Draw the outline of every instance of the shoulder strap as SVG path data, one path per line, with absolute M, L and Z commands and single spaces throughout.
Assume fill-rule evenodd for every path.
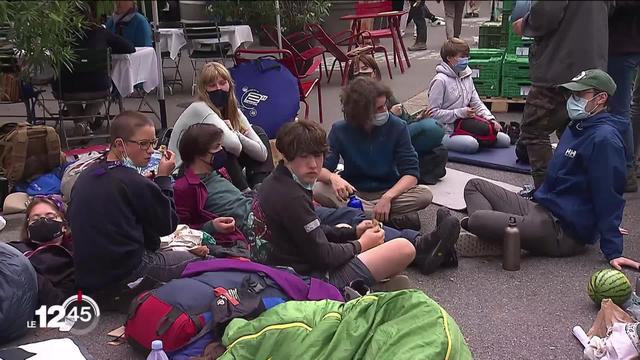
M 18 125 L 14 133 L 9 136 L 13 137 L 9 140 L 12 142 L 13 148 L 11 152 L 12 162 L 10 166 L 9 173 L 10 177 L 17 181 L 22 178 L 27 157 L 28 139 L 28 130 L 29 126 L 26 124 L 18 124 Z
M 46 134 L 46 139 L 47 157 L 48 167 L 51 169 L 58 167 L 62 162 L 62 158 L 61 146 L 59 137 L 54 128 L 49 126 L 45 126 Z

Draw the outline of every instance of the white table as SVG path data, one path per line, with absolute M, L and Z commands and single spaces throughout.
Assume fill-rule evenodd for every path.
M 251 28 L 247 25 L 235 25 L 233 26 L 221 26 L 219 27 L 221 34 L 220 40 L 216 39 L 204 40 L 194 40 L 194 43 L 209 44 L 219 42 L 227 42 L 231 44 L 230 52 L 234 53 L 236 49 L 242 45 L 246 46 L 253 42 L 253 37 L 251 32 Z M 169 51 L 171 59 L 175 60 L 177 57 L 181 49 L 187 42 L 182 29 L 180 28 L 159 28 L 160 38 L 160 47 L 161 51 Z
M 135 84 L 142 83 L 144 89 L 148 94 L 159 85 L 157 58 L 154 48 L 148 47 L 136 47 L 136 52 L 131 54 L 112 54 L 112 68 L 111 77 L 118 91 L 123 98 L 133 93 Z

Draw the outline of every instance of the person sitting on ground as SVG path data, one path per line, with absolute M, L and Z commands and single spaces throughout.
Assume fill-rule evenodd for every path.
M 407 123 L 412 143 L 419 157 L 431 151 L 442 144 L 442 140 L 444 135 L 444 129 L 435 119 L 429 118 L 423 118 L 409 114 L 400 102 L 399 102 L 392 93 L 387 99 L 387 108 L 390 112 L 403 120 Z M 375 60 L 371 55 L 365 54 L 358 57 L 352 63 L 349 69 L 349 80 L 352 80 L 358 76 L 370 77 L 378 81 L 382 79 L 380 68 Z
M 254 258 L 260 259 L 259 247 L 266 241 L 266 229 L 254 197 L 242 193 L 217 171 L 223 162 L 224 153 L 221 149 L 222 130 L 211 124 L 194 124 L 186 130 L 181 139 L 179 148 L 185 167 L 184 176 L 178 179 L 174 187 L 174 197 L 180 222 L 196 229 L 200 229 L 211 234 L 219 241 L 221 232 L 231 232 L 236 227 L 251 244 Z M 371 223 L 360 210 L 346 207 L 338 209 L 316 207 L 315 212 L 324 228 L 329 232 L 336 232 L 328 227 L 345 224 L 354 228 L 365 226 Z M 445 252 L 448 257 L 433 256 L 433 258 L 425 268 L 424 256 L 419 256 L 415 264 L 425 271 L 433 271 L 441 264 L 448 266 L 456 266 L 455 253 Z M 407 229 L 398 230 L 384 226 L 386 241 L 398 237 L 405 237 L 415 244 L 421 241 L 422 235 L 416 231 Z M 435 235 L 437 231 L 428 235 L 428 239 L 444 238 L 440 235 Z M 446 217 L 444 213 L 439 216 L 441 220 Z M 444 241 L 438 248 L 446 246 Z
M 423 270 L 430 272 L 442 262 L 443 254 L 453 248 L 460 229 L 458 220 L 452 216 L 443 214 L 436 231 L 419 239 L 415 245 L 408 239 L 398 238 L 384 242 L 385 232 L 375 221 L 362 222 L 354 228 L 333 228 L 331 232 L 323 228 L 313 206 L 312 189 L 323 168 L 324 154 L 327 149 L 326 132 L 316 123 L 304 121 L 286 123 L 278 133 L 275 145 L 284 158 L 271 175 L 267 177 L 258 191 L 258 205 L 267 229 L 266 263 L 273 266 L 290 266 L 299 273 L 326 279 L 340 289 L 359 279 L 369 286 L 377 282 L 400 273 L 413 262 L 417 254 L 423 264 Z
M 66 221 L 66 207 L 60 196 L 55 195 L 35 196 L 27 207 L 21 235 L 21 240 L 8 243 L 25 255 L 29 260 L 36 271 L 38 287 L 38 298 L 40 304 L 49 305 L 59 305 L 75 292 L 74 266 L 72 252 L 71 232 Z
M 146 167 L 157 143 L 153 121 L 140 112 L 124 111 L 113 119 L 110 129 L 111 146 L 106 158 L 87 168 L 76 180 L 71 195 L 70 224 L 74 237 L 74 258 L 76 269 L 76 281 L 78 288 L 87 293 L 110 289 L 117 290 L 141 278 L 146 278 L 158 282 L 165 282 L 178 277 L 188 262 L 195 260 L 196 256 L 186 251 L 159 251 L 161 237 L 173 233 L 178 225 L 170 176 L 175 167 L 175 155 L 169 150 L 165 151 L 159 163 L 156 175 L 152 180 L 141 175 L 138 169 Z
M 616 91 L 616 84 L 608 74 L 600 69 L 582 71 L 570 82 L 559 85 L 573 92 L 566 105 L 571 122 L 563 134 L 551 160 L 543 184 L 533 195 L 533 202 L 483 180 L 473 179 L 465 187 L 464 195 L 468 210 L 469 218 L 463 220 L 463 227 L 480 238 L 488 240 L 501 240 L 509 221 L 515 221 L 520 233 L 522 248 L 537 255 L 550 256 L 570 256 L 581 252 L 585 246 L 600 241 L 600 249 L 613 268 L 629 267 L 640 270 L 640 263 L 623 256 L 623 234 L 627 232 L 620 228 L 625 202 L 623 195 L 626 178 L 626 170 L 623 134 L 628 128 L 628 123 L 625 119 L 607 112 L 608 99 Z
M 176 165 L 181 167 L 182 161 L 178 151 L 181 136 L 187 128 L 196 123 L 205 123 L 214 124 L 223 131 L 222 145 L 228 156 L 224 166 L 232 180 L 233 184 L 242 191 L 254 188 L 274 169 L 268 136 L 262 128 L 250 124 L 245 116 L 238 107 L 238 102 L 235 96 L 235 86 L 230 74 L 223 64 L 211 62 L 204 65 L 198 77 L 197 100 L 188 107 L 180 116 L 174 126 L 169 142 L 169 149 L 177 153 Z M 247 177 L 241 173 L 243 167 Z
M 54 97 L 72 101 L 76 99 L 98 99 L 108 97 L 111 87 L 111 80 L 110 75 L 106 70 L 79 74 L 62 70 L 60 79 L 54 79 L 52 85 Z M 96 12 L 96 1 L 88 1 L 80 4 L 78 8 L 86 22 L 83 32 L 73 44 L 73 49 L 92 49 L 96 50 L 110 48 L 110 54 L 127 54 L 135 52 L 135 47 L 122 37 L 106 30 L 96 22 L 95 16 Z M 98 115 L 105 102 L 100 102 L 73 103 L 65 104 L 66 111 L 62 111 L 65 116 L 74 117 L 75 129 L 75 136 L 91 135 L 92 130 L 97 130 L 102 121 L 96 122 L 93 116 Z
M 474 153 L 478 151 L 480 145 L 477 139 L 470 135 L 453 135 L 456 120 L 478 116 L 488 121 L 486 126 L 493 126 L 497 134 L 496 142 L 491 146 L 496 147 L 510 147 L 510 137 L 505 133 L 501 132 L 502 128 L 495 118 L 480 99 L 473 83 L 471 68 L 467 67 L 470 48 L 464 40 L 456 38 L 451 38 L 445 42 L 440 51 L 442 62 L 436 66 L 436 74 L 429 85 L 428 94 L 429 109 L 422 115 L 434 118 L 444 127 L 445 135 L 442 141 L 449 150 L 464 153 Z
M 329 150 L 314 190 L 314 199 L 323 206 L 332 207 L 344 206 L 349 196 L 355 193 L 362 199 L 365 212 L 373 215 L 376 219 L 401 229 L 420 230 L 420 223 L 417 211 L 425 208 L 431 203 L 432 195 L 428 187 L 423 185 L 418 185 L 419 169 L 418 156 L 412 145 L 408 129 L 406 123 L 387 111 L 387 99 L 391 94 L 390 88 L 370 78 L 358 77 L 342 90 L 341 99 L 345 120 L 336 122 L 329 133 Z M 344 162 L 344 171 L 340 174 L 334 173 L 341 157 Z
M 108 30 L 125 38 L 135 47 L 152 47 L 152 30 L 148 20 L 144 15 L 138 12 L 135 1 L 127 0 L 117 0 L 115 3 L 115 11 L 111 17 L 107 20 L 106 27 Z

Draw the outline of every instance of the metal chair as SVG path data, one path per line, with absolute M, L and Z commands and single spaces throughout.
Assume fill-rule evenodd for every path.
M 282 47 L 287 50 L 293 55 L 298 73 L 306 73 L 310 67 L 314 64 L 316 57 L 322 55 L 325 67 L 326 69 L 326 59 L 324 54 L 326 50 L 323 46 L 312 46 L 309 40 L 313 40 L 313 36 L 304 32 L 298 32 L 281 38 L 282 42 Z M 272 25 L 263 25 L 262 29 L 274 46 L 278 48 L 278 35 L 277 28 Z
M 183 88 L 183 78 L 179 68 L 181 60 L 182 52 L 178 52 L 177 59 L 172 59 L 170 55 L 170 50 L 165 51 L 161 51 L 161 65 L 164 74 L 164 69 L 173 70 L 173 78 L 168 78 L 163 76 L 164 82 L 164 86 L 168 88 L 170 94 L 173 94 L 173 90 L 174 86 L 180 86 L 181 91 Z M 165 22 L 160 22 L 158 25 L 159 28 L 181 28 L 182 26 L 179 21 L 167 21 Z M 169 64 L 165 65 L 165 60 Z M 153 47 L 155 48 L 155 43 Z
M 63 142 L 69 149 L 69 141 L 80 140 L 90 140 L 96 138 L 109 138 L 108 131 L 110 127 L 110 107 L 112 98 L 111 85 L 111 59 L 110 49 L 75 49 L 76 59 L 73 64 L 72 73 L 65 69 L 58 72 L 57 89 L 54 89 L 54 95 L 58 101 L 59 111 L 56 123 Z M 107 120 L 107 134 L 100 135 L 68 136 L 64 124 L 64 120 L 88 119 L 92 119 L 94 124 L 101 124 L 103 120 Z M 108 87 L 90 92 L 75 91 L 64 87 L 63 77 L 75 81 L 82 81 L 88 76 L 96 76 L 96 74 L 104 79 L 104 83 Z M 105 112 L 104 116 L 94 115 L 68 115 L 68 105 L 94 104 L 99 103 L 104 104 Z
M 227 53 L 231 47 L 231 44 L 227 42 L 221 42 L 221 34 L 219 26 L 213 22 L 205 22 L 195 21 L 193 22 L 182 22 L 185 38 L 189 47 L 189 56 L 193 69 L 192 96 L 195 92 L 197 84 L 197 62 L 200 61 L 204 62 L 211 61 L 215 59 L 221 59 L 223 64 Z M 193 44 L 198 44 L 197 49 Z

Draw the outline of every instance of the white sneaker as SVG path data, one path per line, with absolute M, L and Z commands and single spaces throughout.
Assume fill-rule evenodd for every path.
M 443 18 L 437 17 L 436 18 L 434 21 L 431 21 L 431 26 L 435 27 L 438 26 L 444 26 L 445 24 L 445 20 Z

